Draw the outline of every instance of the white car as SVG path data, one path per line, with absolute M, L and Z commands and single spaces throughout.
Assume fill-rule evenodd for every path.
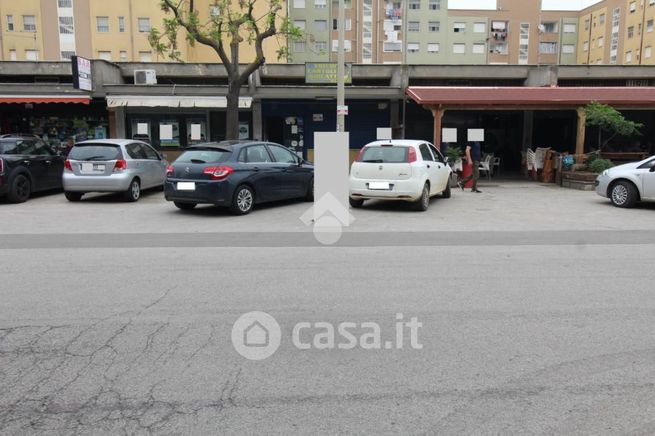
M 451 196 L 450 181 L 452 170 L 443 155 L 431 144 L 425 141 L 413 140 L 384 140 L 370 143 L 362 148 L 356 160 L 351 167 L 349 182 L 350 192 L 350 205 L 354 208 L 361 207 L 365 200 L 374 199 L 413 202 L 416 209 L 424 211 L 429 208 L 430 197 L 441 194 L 445 199 Z
M 618 207 L 628 208 L 633 206 L 639 201 L 655 201 L 655 155 L 639 162 L 620 165 L 604 171 L 596 180 L 596 192 L 603 197 L 609 198 L 614 205 Z

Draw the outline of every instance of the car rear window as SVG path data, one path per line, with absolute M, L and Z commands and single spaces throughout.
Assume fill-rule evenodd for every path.
M 231 155 L 233 151 L 222 149 L 213 148 L 209 149 L 195 149 L 186 151 L 175 161 L 182 163 L 222 163 L 227 161 Z
M 407 162 L 407 158 L 408 148 L 403 146 L 368 146 L 364 151 L 358 162 L 383 163 L 402 163 Z
M 69 153 L 68 158 L 73 160 L 94 161 L 105 161 L 121 159 L 121 153 L 120 149 L 117 145 L 93 144 L 75 145 Z
M 4 140 L 0 141 L 0 154 L 18 154 L 17 146 L 18 142 L 19 141 L 11 140 Z

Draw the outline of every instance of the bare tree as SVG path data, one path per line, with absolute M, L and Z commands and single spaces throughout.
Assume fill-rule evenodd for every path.
M 198 43 L 210 47 L 215 51 L 226 70 L 228 79 L 226 125 L 226 139 L 238 139 L 239 120 L 238 116 L 241 87 L 247 84 L 249 77 L 265 63 L 263 43 L 267 38 L 276 37 L 282 39 L 277 50 L 278 59 L 289 58 L 288 42 L 301 38 L 301 30 L 291 25 L 288 19 L 280 14 L 283 10 L 281 0 L 259 0 L 264 12 L 260 17 L 256 16 L 256 0 L 215 0 L 211 2 L 208 22 L 201 22 L 193 0 L 160 0 L 162 10 L 169 16 L 163 20 L 163 30 L 152 29 L 149 36 L 149 42 L 156 51 L 175 60 L 182 61 L 178 45 L 178 31 L 183 30 L 186 34 L 186 40 L 192 45 Z M 244 42 L 254 47 L 255 57 L 247 63 L 240 66 L 239 47 Z

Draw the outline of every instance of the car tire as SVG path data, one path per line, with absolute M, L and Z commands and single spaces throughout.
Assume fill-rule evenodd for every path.
M 239 185 L 234 192 L 230 206 L 230 210 L 233 214 L 238 215 L 245 215 L 251 212 L 254 205 L 255 197 L 253 190 L 249 186 L 245 185 Z
M 619 181 L 612 185 L 609 194 L 610 199 L 613 205 L 623 208 L 629 208 L 634 207 L 639 198 L 639 194 L 634 184 L 628 181 Z
M 8 200 L 13 203 L 22 203 L 28 200 L 31 194 L 31 182 L 28 176 L 24 174 L 17 174 L 12 180 L 10 184 L 11 188 L 7 196 Z
M 71 202 L 76 202 L 80 201 L 83 195 L 83 193 L 77 192 L 64 192 L 64 194 L 67 200 Z
M 197 205 L 197 203 L 190 203 L 178 202 L 174 202 L 174 204 L 178 209 L 185 210 L 190 210 L 194 209 Z
M 139 200 L 141 193 L 141 186 L 139 180 L 135 178 L 131 182 L 127 191 L 124 192 L 123 197 L 125 201 L 130 202 L 135 202 Z
M 418 211 L 427 211 L 429 207 L 430 199 L 430 195 L 429 191 L 430 191 L 429 185 L 430 184 L 426 183 L 423 188 L 422 194 L 418 201 L 414 202 L 414 209 Z
M 305 197 L 305 201 L 310 202 L 314 201 L 314 180 L 313 176 L 310 180 L 308 188 Z
M 449 198 L 451 197 L 451 193 L 450 178 L 445 189 L 442 193 L 442 198 Z
M 357 199 L 349 198 L 349 203 L 352 208 L 361 208 L 363 205 L 365 200 L 361 199 Z

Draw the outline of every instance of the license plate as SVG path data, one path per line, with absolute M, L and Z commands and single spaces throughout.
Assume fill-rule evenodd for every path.
M 104 172 L 105 170 L 105 165 L 103 164 L 93 164 L 93 170 L 96 172 Z
M 177 190 L 184 191 L 194 191 L 195 189 L 195 182 L 178 182 L 177 185 Z
M 369 189 L 372 190 L 389 190 L 389 183 L 387 182 L 369 182 Z

